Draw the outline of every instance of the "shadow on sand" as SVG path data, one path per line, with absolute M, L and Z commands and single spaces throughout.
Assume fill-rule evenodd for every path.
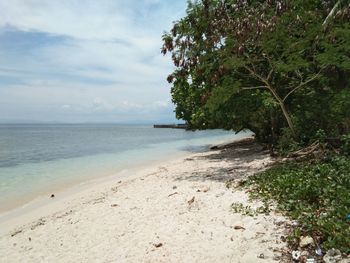
M 232 179 L 243 179 L 259 171 L 268 163 L 269 153 L 263 146 L 255 142 L 254 139 L 248 138 L 250 139 L 245 139 L 225 145 L 218 146 L 214 146 L 207 154 L 190 159 L 186 161 L 208 161 L 211 165 L 206 169 L 197 171 L 190 174 L 183 175 L 177 178 L 177 180 L 201 181 L 205 181 L 209 180 L 212 181 L 225 182 Z M 225 162 L 228 165 L 221 165 L 217 163 Z

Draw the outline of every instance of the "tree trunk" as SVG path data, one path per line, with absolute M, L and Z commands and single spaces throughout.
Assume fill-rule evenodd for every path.
M 291 130 L 294 137 L 296 136 L 296 135 L 293 122 L 292 121 L 288 111 L 285 106 L 284 102 L 281 98 L 271 86 L 270 84 L 266 82 L 267 86 L 267 87 L 272 94 L 275 98 L 279 104 L 285 118 L 287 122 L 289 127 Z

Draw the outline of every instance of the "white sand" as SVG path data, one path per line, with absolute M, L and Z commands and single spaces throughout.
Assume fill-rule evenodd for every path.
M 227 189 L 224 182 L 231 178 L 241 178 L 260 170 L 271 162 L 270 157 L 258 150 L 257 146 L 242 146 L 238 147 L 197 154 L 183 160 L 178 160 L 144 172 L 134 178 L 106 182 L 80 192 L 66 199 L 58 200 L 32 212 L 30 216 L 23 214 L 6 223 L 0 224 L 3 233 L 0 237 L 0 262 L 218 262 L 275 262 L 276 257 L 281 254 L 277 251 L 286 246 L 281 240 L 284 229 L 276 224 L 285 221 L 283 217 L 273 212 L 269 215 L 248 216 L 232 213 L 231 204 L 237 201 L 256 208 L 261 205 L 257 202 L 249 202 L 247 193 L 237 189 Z M 243 229 L 234 229 L 240 225 Z

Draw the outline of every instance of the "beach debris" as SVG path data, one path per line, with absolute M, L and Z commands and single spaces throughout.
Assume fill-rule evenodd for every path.
M 116 207 L 120 205 L 117 204 L 111 204 L 111 207 Z
M 308 258 L 308 260 L 307 258 L 305 262 L 308 263 L 315 263 L 316 262 L 314 258 Z
M 264 254 L 262 252 L 258 257 L 258 258 L 263 259 L 265 258 Z
M 341 252 L 337 249 L 331 248 L 333 249 L 328 250 L 324 257 L 323 258 L 324 262 L 327 263 L 335 263 L 341 260 L 342 258 Z
M 33 230 L 37 228 L 38 226 L 45 225 L 45 221 L 42 217 L 41 219 L 39 219 L 36 223 L 31 226 L 31 230 Z
M 245 228 L 241 226 L 237 225 L 233 227 L 235 228 L 233 229 L 238 230 L 245 230 Z
M 111 188 L 111 189 L 113 192 L 117 192 L 118 191 L 118 187 L 116 186 L 114 187 Z
M 10 235 L 12 236 L 10 237 L 13 237 L 22 232 L 22 230 L 18 230 L 16 231 Z
M 119 183 L 119 184 L 123 182 L 121 180 L 117 182 Z
M 299 261 L 299 260 L 301 256 L 301 252 L 297 250 L 293 251 L 292 252 L 292 257 L 293 261 Z
M 174 192 L 174 193 L 168 195 L 168 197 L 170 197 L 174 195 L 178 194 L 178 192 Z
M 319 247 L 317 247 L 315 251 L 315 254 L 318 256 L 323 256 L 323 252 L 321 248 Z
M 314 243 L 314 241 L 312 237 L 308 236 L 301 236 L 300 239 L 299 246 L 302 248 L 306 247 L 310 245 L 313 245 Z
M 194 195 L 190 200 L 186 201 L 188 202 L 188 205 L 190 205 L 194 202 L 195 198 Z
M 211 189 L 208 187 L 203 187 L 202 189 L 198 189 L 197 192 L 204 192 L 205 193 L 209 191 Z
M 56 196 L 53 194 L 52 193 L 50 197 L 53 198 Z
M 177 189 L 177 186 L 173 186 L 172 189 Z
M 28 239 L 30 242 L 32 240 L 30 236 Z
M 161 243 L 157 243 L 153 244 L 155 246 L 153 247 L 159 248 L 163 246 L 163 244 Z

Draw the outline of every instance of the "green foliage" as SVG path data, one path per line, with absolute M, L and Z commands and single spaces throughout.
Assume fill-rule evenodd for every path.
M 341 150 L 343 155 L 350 156 L 350 134 L 346 134 L 348 135 L 343 135 L 341 139 Z
M 285 130 L 289 130 L 288 138 L 297 144 L 306 143 L 314 138 L 317 131 L 323 129 L 328 136 L 337 137 L 350 131 L 350 58 L 350 7 L 345 4 L 338 5 L 335 14 L 329 11 L 335 6 L 334 1 L 304 1 L 300 0 L 292 1 L 199 0 L 189 2 L 185 17 L 174 23 L 172 30 L 163 36 L 162 54 L 170 53 L 176 69 L 169 75 L 168 80 L 173 85 L 171 90 L 173 101 L 176 105 L 176 116 L 188 122 L 192 129 L 220 128 L 231 129 L 238 131 L 245 128 L 252 130 L 260 141 L 275 144 L 280 140 L 279 144 L 282 150 L 294 149 L 287 142 Z
M 293 162 L 277 166 L 263 173 L 250 178 L 247 183 L 253 186 L 252 196 L 261 197 L 267 200 L 273 199 L 277 200 L 279 209 L 286 212 L 291 218 L 299 221 L 302 227 L 297 232 L 312 236 L 320 241 L 324 247 L 328 249 L 333 247 L 341 249 L 345 253 L 350 253 L 350 223 L 347 217 L 350 213 L 350 159 L 343 157 L 334 157 L 326 162 L 305 163 L 301 164 Z
M 277 150 L 283 154 L 287 154 L 289 152 L 295 151 L 301 148 L 299 143 L 295 141 L 295 139 L 290 129 L 286 128 L 281 130 L 283 131 L 282 132 L 277 144 Z

